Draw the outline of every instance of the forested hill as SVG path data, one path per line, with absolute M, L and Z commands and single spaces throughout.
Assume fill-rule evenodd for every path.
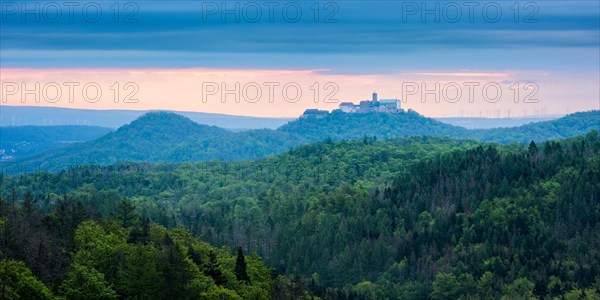
M 16 163 L 6 163 L 5 168 L 10 171 L 13 167 L 26 172 L 41 170 L 60 170 L 84 164 L 108 164 L 120 161 L 156 161 L 171 149 L 187 140 L 203 140 L 213 136 L 220 136 L 224 138 L 233 133 L 215 126 L 209 126 L 196 123 L 187 118 L 176 114 L 164 112 L 153 112 L 144 115 L 127 125 L 121 127 L 117 130 L 94 140 L 83 143 L 78 143 L 20 160 Z
M 0 127 L 0 151 L 4 151 L 0 155 L 0 159 L 9 159 L 9 157 L 21 157 L 40 153 L 51 149 L 55 149 L 72 143 L 89 141 L 100 137 L 112 131 L 112 129 L 102 127 L 88 126 L 69 125 L 67 126 L 28 126 L 6 127 Z
M 336 140 L 347 140 L 356 139 L 366 136 L 370 137 L 375 136 L 380 139 L 385 139 L 409 136 L 437 136 L 460 137 L 467 137 L 470 131 L 464 128 L 447 124 L 433 119 L 425 117 L 413 111 L 403 112 L 393 114 L 381 113 L 350 114 L 339 111 L 335 111 L 326 117 L 321 119 L 313 118 L 298 119 L 279 128 L 277 130 L 299 135 L 308 140 L 317 141 L 329 138 Z
M 600 130 L 600 111 L 594 111 L 572 114 L 556 120 L 525 125 L 519 127 L 482 130 L 471 130 L 446 124 L 411 111 L 394 114 L 379 113 L 359 114 L 348 114 L 337 111 L 322 119 L 310 118 L 297 120 L 274 130 L 254 130 L 234 133 L 217 127 L 198 124 L 182 116 L 165 112 L 158 112 L 146 114 L 130 124 L 96 140 L 50 151 L 12 163 L 5 163 L 2 168 L 5 172 L 16 173 L 40 170 L 56 171 L 83 164 L 107 164 L 120 161 L 171 162 L 224 160 L 228 161 L 256 159 L 284 152 L 297 146 L 327 139 L 340 140 L 352 140 L 361 139 L 366 136 L 384 139 L 408 136 L 441 136 L 507 143 L 511 142 L 526 143 L 532 140 L 543 141 L 553 138 L 563 138 L 586 133 L 591 130 Z
M 121 127 L 115 132 L 98 139 L 82 145 L 76 149 L 69 149 L 83 156 L 88 156 L 92 158 L 99 158 L 101 162 L 110 162 L 134 160 L 156 160 L 152 158 L 160 157 L 163 153 L 187 140 L 203 140 L 215 136 L 227 137 L 231 132 L 218 127 L 198 124 L 185 117 L 176 114 L 165 112 L 152 112 L 144 115 L 127 125 Z
M 521 143 L 528 143 L 533 140 L 539 142 L 554 139 L 558 139 L 571 137 L 583 134 L 592 130 L 600 130 L 600 109 L 587 112 L 577 112 L 555 120 L 532 123 L 512 128 L 497 128 L 471 131 L 470 137 L 485 141 L 492 141 L 502 143 L 518 142 Z
M 523 143 L 528 143 L 532 140 L 541 142 L 552 139 L 566 138 L 587 133 L 592 130 L 600 130 L 600 110 L 574 113 L 555 120 L 533 123 L 511 128 L 477 129 L 471 130 L 447 124 L 421 115 L 414 111 L 409 111 L 396 114 L 375 113 L 361 114 L 351 114 L 335 111 L 325 118 L 320 119 L 314 118 L 300 119 L 282 126 L 278 130 L 298 135 L 308 140 L 318 141 L 330 138 L 337 140 L 343 140 L 358 139 L 365 135 L 370 137 L 375 136 L 381 139 L 385 139 L 408 136 L 441 136 L 459 138 L 469 138 L 484 141 L 506 143 L 514 142 Z
M 295 286 L 328 299 L 520 299 L 564 297 L 572 299 L 596 299 L 600 290 L 600 135 L 594 131 L 584 136 L 544 143 L 499 145 L 444 138 L 416 137 L 379 141 L 367 138 L 355 141 L 328 141 L 299 147 L 283 154 L 255 161 L 170 164 L 120 164 L 109 166 L 85 166 L 62 172 L 0 177 L 0 194 L 3 199 L 23 199 L 47 212 L 60 206 L 65 196 L 92 215 L 115 215 L 123 202 L 134 207 L 140 217 L 167 227 L 182 227 L 209 243 L 235 248 L 240 245 L 245 253 L 256 253 L 272 267 L 288 275 L 296 275 Z

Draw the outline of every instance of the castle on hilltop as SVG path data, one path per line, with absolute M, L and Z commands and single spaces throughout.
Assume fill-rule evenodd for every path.
M 360 101 L 358 105 L 351 102 L 342 102 L 339 106 L 339 110 L 345 113 L 368 113 L 372 112 L 393 113 L 397 113 L 402 111 L 400 101 L 399 99 L 378 99 L 378 96 L 376 92 L 373 92 L 371 100 Z M 326 110 L 311 109 L 307 109 L 300 118 L 322 118 L 326 117 L 330 112 Z

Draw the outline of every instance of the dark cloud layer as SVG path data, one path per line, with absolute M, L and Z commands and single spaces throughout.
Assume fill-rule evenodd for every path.
M 523 50 L 557 49 L 557 53 L 597 53 L 599 45 L 599 5 L 597 1 L 534 1 L 520 2 L 515 7 L 513 1 L 317 1 L 179 1 L 99 2 L 84 1 L 70 11 L 64 2 L 31 1 L 21 2 L 2 1 L 1 35 L 2 65 L 7 66 L 28 66 L 32 61 L 41 66 L 155 66 L 159 67 L 220 66 L 299 68 L 303 63 L 293 59 L 309 59 L 303 64 L 312 68 L 311 60 L 326 62 L 316 66 L 342 66 L 354 57 L 371 57 L 374 66 L 387 64 L 379 59 L 419 57 L 445 56 L 454 51 L 469 53 L 482 53 L 482 59 L 489 59 L 494 51 L 506 49 L 523 54 Z M 24 13 L 24 9 L 37 10 L 38 14 Z M 348 56 L 344 58 L 326 59 L 336 55 Z M 504 57 L 497 60 L 511 62 L 510 57 Z M 95 14 L 96 10 L 103 12 L 101 16 Z M 464 64 L 470 66 L 471 62 L 465 60 Z M 458 55 L 456 59 L 468 59 Z

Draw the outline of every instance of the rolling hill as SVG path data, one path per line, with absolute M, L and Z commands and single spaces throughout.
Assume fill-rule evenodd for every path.
M 471 130 L 443 123 L 411 111 L 394 114 L 375 113 L 363 114 L 347 114 L 337 111 L 322 119 L 310 118 L 293 121 L 275 130 L 268 129 L 233 132 L 217 127 L 198 124 L 185 117 L 170 112 L 153 112 L 140 117 L 130 124 L 123 127 L 98 139 L 73 145 L 23 159 L 15 163 L 21 173 L 23 169 L 56 171 L 82 164 L 108 164 L 120 161 L 171 162 L 224 160 L 228 161 L 254 159 L 280 153 L 301 145 L 324 140 L 352 140 L 374 137 L 378 139 L 387 139 L 410 136 L 432 136 L 471 139 L 490 142 L 509 143 L 527 143 L 532 140 L 539 142 L 551 139 L 564 138 L 587 133 L 592 130 L 600 130 L 600 111 L 594 111 L 575 113 L 556 120 L 528 124 L 519 127 Z M 11 166 L 5 164 L 2 169 L 12 174 Z
M 374 136 L 378 138 L 385 139 L 409 136 L 442 136 L 460 138 L 470 138 L 490 142 L 509 143 L 514 142 L 527 143 L 533 140 L 541 142 L 546 140 L 564 138 L 584 134 L 594 129 L 600 129 L 600 110 L 574 113 L 555 120 L 531 123 L 516 127 L 484 129 L 467 129 L 462 127 L 450 125 L 434 119 L 426 117 L 410 110 L 396 114 L 382 114 L 378 113 L 360 114 L 347 114 L 337 111 L 322 119 L 300 119 L 282 126 L 277 130 L 299 135 L 313 141 L 322 140 L 329 137 L 335 140 L 346 139 L 355 139 L 364 136 Z
M 0 115 L 0 126 L 25 126 L 30 125 L 37 126 L 60 125 L 81 125 L 107 127 L 116 129 L 131 122 L 145 114 L 152 112 L 147 110 L 106 110 L 78 109 L 54 107 L 15 106 L 3 105 Z M 242 116 L 213 113 L 182 111 L 170 111 L 186 117 L 198 123 L 229 129 L 256 129 L 267 128 L 274 129 L 292 120 L 291 118 L 274 118 Z
M 577 112 L 555 120 L 532 123 L 512 128 L 499 128 L 476 130 L 471 131 L 471 137 L 484 141 L 492 141 L 502 143 L 516 142 L 523 143 L 527 143 L 532 140 L 537 141 L 566 138 L 586 133 L 593 129 L 598 130 L 600 127 L 600 109 L 587 112 Z
M 102 127 L 88 126 L 66 125 L 68 126 L 28 126 L 6 127 L 0 127 L 0 153 L 0 158 L 5 160 L 27 156 L 44 152 L 52 149 L 59 148 L 72 143 L 89 141 L 100 137 L 112 131 L 112 129 Z
M 515 117 L 499 118 L 477 117 L 447 117 L 435 118 L 436 120 L 453 125 L 463 127 L 469 129 L 487 129 L 505 127 L 515 127 L 537 122 L 549 121 L 563 117 L 565 115 L 533 115 L 535 116 Z
M 162 112 L 155 112 L 146 114 L 127 125 L 121 127 L 117 130 L 92 141 L 74 144 L 63 148 L 53 150 L 9 164 L 19 165 L 20 169 L 43 170 L 59 170 L 82 164 L 107 164 L 122 161 L 157 161 L 161 154 L 188 139 L 203 140 L 216 135 L 224 137 L 233 133 L 224 129 L 213 126 L 202 125 L 194 122 L 187 118 L 172 113 Z

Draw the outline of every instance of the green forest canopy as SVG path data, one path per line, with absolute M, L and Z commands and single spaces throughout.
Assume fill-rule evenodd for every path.
M 303 291 L 329 299 L 372 298 L 444 299 L 466 297 L 484 298 L 553 297 L 598 297 L 600 263 L 600 230 L 598 223 L 600 216 L 600 138 L 595 130 L 584 136 L 544 143 L 497 145 L 445 138 L 415 137 L 383 141 L 367 138 L 357 141 L 327 141 L 300 147 L 283 154 L 255 161 L 169 164 L 141 164 L 125 163 L 108 166 L 84 166 L 58 173 L 39 173 L 14 177 L 2 176 L 1 194 L 5 202 L 23 202 L 15 210 L 24 210 L 32 204 L 51 216 L 61 211 L 119 220 L 128 205 L 150 228 L 183 228 L 190 232 L 172 229 L 174 233 L 197 237 L 216 246 L 241 247 L 243 252 L 256 254 L 280 273 L 296 277 L 286 285 L 286 292 L 303 295 Z M 147 245 L 117 231 L 132 225 L 121 220 L 121 229 L 89 222 L 74 216 L 54 222 L 68 222 L 75 237 L 80 224 L 115 235 L 109 245 L 123 243 L 146 249 Z M 108 293 L 107 286 L 122 296 L 116 276 L 91 258 L 88 262 L 97 272 L 84 275 L 108 283 L 95 287 Z M 43 283 L 61 287 L 66 283 L 51 283 L 42 272 L 33 268 L 34 249 L 18 258 L 16 245 L 6 251 L 10 259 L 22 260 Z M 73 272 L 87 273 L 88 269 L 76 269 L 76 256 L 64 258 L 63 278 L 69 283 Z M 268 280 L 256 281 L 249 270 L 250 284 L 264 284 L 261 293 L 273 297 L 278 285 Z M 49 247 L 79 249 L 76 238 Z M 231 262 L 229 270 L 235 279 L 235 254 L 226 251 Z M 43 223 L 30 230 L 35 232 L 60 226 Z M 191 255 L 180 247 L 179 258 L 191 261 Z M 154 239 L 156 251 L 162 251 L 163 239 Z M 227 289 L 241 295 L 246 292 L 232 286 Z M 212 291 L 206 288 L 192 291 L 193 295 Z M 15 227 L 8 217 L 9 228 Z

